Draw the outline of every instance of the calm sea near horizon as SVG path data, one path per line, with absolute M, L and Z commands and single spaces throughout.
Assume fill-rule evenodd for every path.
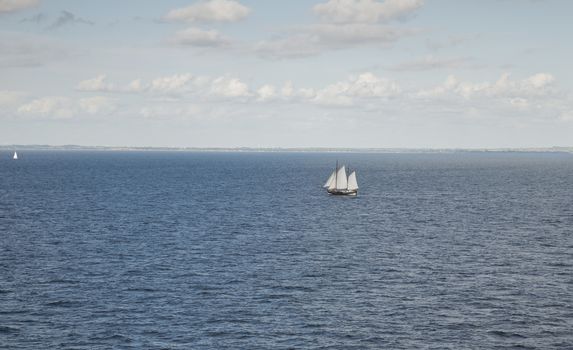
M 21 151 L 16 162 L 9 152 L 0 152 L 0 349 L 573 349 L 573 155 L 562 153 L 481 153 L 423 154 L 280 153 Z M 321 188 L 337 160 L 357 170 L 360 192 L 357 198 L 330 196 Z

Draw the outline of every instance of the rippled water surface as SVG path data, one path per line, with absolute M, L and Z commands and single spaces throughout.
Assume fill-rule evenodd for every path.
M 21 152 L 21 159 L 13 162 L 5 151 L 0 157 L 0 349 L 369 349 L 505 349 L 518 348 L 573 349 L 573 156 L 564 154 L 467 153 L 463 154 L 323 154 L 140 152 Z M 360 193 L 357 198 L 329 197 L 321 188 L 337 159 L 357 169 Z

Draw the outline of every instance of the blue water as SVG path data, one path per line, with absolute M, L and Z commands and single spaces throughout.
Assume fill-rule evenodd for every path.
M 573 349 L 573 155 L 561 154 L 484 153 L 448 154 L 191 153 L 185 152 L 21 152 L 21 159 L 13 162 L 7 152 L 0 154 L 0 349 L 503 349 L 524 348 Z M 330 197 L 320 188 L 338 159 L 357 169 L 360 191 L 358 198 Z

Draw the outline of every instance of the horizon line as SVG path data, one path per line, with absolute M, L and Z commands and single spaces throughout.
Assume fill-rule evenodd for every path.
M 573 153 L 573 146 L 524 147 L 447 147 L 443 148 L 437 147 L 321 147 L 274 147 L 270 146 L 252 147 L 245 146 L 225 147 L 211 147 L 189 146 L 184 147 L 162 146 L 115 146 L 81 145 L 68 144 L 62 145 L 34 144 L 13 144 L 9 145 L 0 145 L 0 150 L 72 150 L 132 151 L 202 151 L 206 152 L 210 151 L 214 152 L 218 151 L 223 152 L 299 152 L 367 152 L 378 153 L 435 152 L 512 152 L 558 152 Z

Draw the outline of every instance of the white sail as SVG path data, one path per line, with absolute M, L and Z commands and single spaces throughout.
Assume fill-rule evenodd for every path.
M 17 152 L 14 152 L 13 159 L 15 160 L 19 159 L 18 158 Z
M 348 190 L 353 190 L 351 191 L 358 190 L 358 188 L 359 188 L 357 183 L 356 172 L 354 171 L 349 175 L 348 180 Z
M 343 165 L 338 171 L 336 175 L 336 189 L 339 190 L 343 190 L 347 189 L 348 185 L 346 170 L 345 166 Z
M 335 190 L 336 188 L 336 172 L 335 170 L 334 175 L 335 175 L 331 182 L 329 183 L 328 190 Z
M 333 171 L 332 173 L 326 182 L 323 187 L 328 189 L 335 180 L 336 175 L 336 171 Z

